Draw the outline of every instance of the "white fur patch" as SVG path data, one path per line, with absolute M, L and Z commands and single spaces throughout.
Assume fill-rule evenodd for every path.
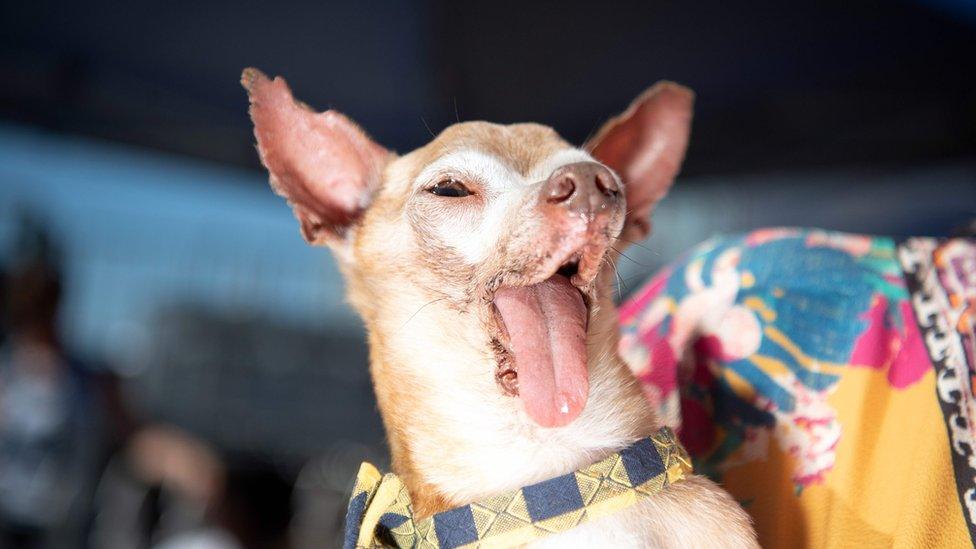
M 515 212 L 529 201 L 534 200 L 536 191 L 554 170 L 566 164 L 594 160 L 589 154 L 579 149 L 568 148 L 556 152 L 535 167 L 528 177 L 524 177 L 509 166 L 501 159 L 482 151 L 467 149 L 447 154 L 427 167 L 418 175 L 415 185 L 427 186 L 446 176 L 456 177 L 463 181 L 475 181 L 481 187 L 483 196 L 483 210 L 480 216 L 473 219 L 468 216 L 451 216 L 433 228 L 441 241 L 458 251 L 465 260 L 472 264 L 481 263 L 495 250 L 498 242 L 517 216 Z

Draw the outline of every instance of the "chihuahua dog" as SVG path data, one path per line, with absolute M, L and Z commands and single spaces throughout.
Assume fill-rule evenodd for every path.
M 611 264 L 622 247 L 649 234 L 649 211 L 666 193 L 682 162 L 689 136 L 694 94 L 679 85 L 662 81 L 639 96 L 625 112 L 607 122 L 583 148 L 573 146 L 548 127 L 531 123 L 503 125 L 472 121 L 451 125 L 424 147 L 400 156 L 371 140 L 353 121 L 333 110 L 317 113 L 294 99 L 285 81 L 249 68 L 243 72 L 259 152 L 275 191 L 289 201 L 307 242 L 331 248 L 347 282 L 349 301 L 362 317 L 368 332 L 371 373 L 392 456 L 392 467 L 407 485 L 416 515 L 425 516 L 578 469 L 657 431 L 661 426 L 618 352 L 618 317 L 612 298 Z M 633 506 L 536 543 L 560 546 L 756 546 L 750 519 L 730 496 L 706 478 L 692 476 Z

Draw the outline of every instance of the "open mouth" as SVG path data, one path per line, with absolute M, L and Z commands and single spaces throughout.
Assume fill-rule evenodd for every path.
M 496 290 L 491 304 L 496 335 L 493 339 L 498 360 L 496 379 L 505 393 L 519 398 L 527 414 L 538 424 L 545 427 L 559 427 L 572 422 L 582 411 L 586 403 L 589 387 L 587 365 L 586 338 L 590 309 L 590 300 L 585 290 L 592 281 L 592 277 L 581 277 L 581 263 L 586 271 L 588 257 L 578 252 L 571 255 L 543 280 L 525 285 L 503 285 Z

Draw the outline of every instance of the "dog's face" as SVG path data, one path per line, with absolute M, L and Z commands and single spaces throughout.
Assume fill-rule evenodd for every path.
M 539 426 L 556 427 L 570 423 L 583 409 L 588 395 L 587 333 L 601 302 L 609 303 L 609 260 L 625 243 L 647 236 L 649 210 L 666 192 L 684 156 L 691 115 L 691 92 L 674 84 L 659 84 L 641 96 L 625 113 L 607 123 L 584 148 L 572 147 L 551 128 L 534 124 L 499 125 L 482 122 L 459 123 L 447 128 L 426 146 L 399 157 L 370 140 L 354 123 L 335 111 L 316 113 L 295 101 L 283 79 L 270 80 L 249 68 L 241 79 L 251 97 L 251 112 L 262 160 L 269 169 L 275 190 L 289 200 L 308 242 L 329 245 L 336 253 L 350 286 L 351 298 L 372 331 L 398 331 L 427 306 L 452 312 L 440 342 L 478 350 L 491 370 L 474 375 L 492 376 L 500 394 L 518 397 L 525 411 Z

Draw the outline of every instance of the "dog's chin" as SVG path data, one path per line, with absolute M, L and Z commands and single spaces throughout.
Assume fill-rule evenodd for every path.
M 496 361 L 495 379 L 504 395 L 518 397 L 529 416 L 543 427 L 558 427 L 568 424 L 583 410 L 588 394 L 588 376 L 585 346 L 592 306 L 595 301 L 595 282 L 603 261 L 605 249 L 583 247 L 560 258 L 553 258 L 530 275 L 505 278 L 487 299 L 488 334 Z

